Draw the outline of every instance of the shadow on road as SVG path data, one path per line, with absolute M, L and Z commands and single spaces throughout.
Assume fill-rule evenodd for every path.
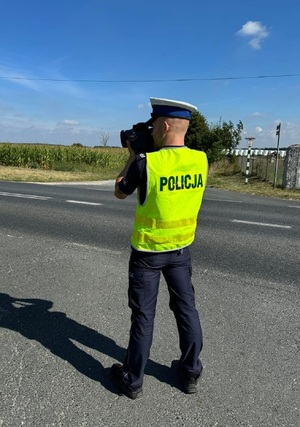
M 122 363 L 126 354 L 126 350 L 115 343 L 115 341 L 90 328 L 83 325 L 67 317 L 65 313 L 61 312 L 49 311 L 53 306 L 53 302 L 41 299 L 30 299 L 14 298 L 7 294 L 0 293 L 0 327 L 15 331 L 27 338 L 38 342 L 51 351 L 55 355 L 68 362 L 81 373 L 91 379 L 99 382 L 109 391 L 114 392 L 115 388 L 111 384 L 109 376 L 111 369 L 104 368 L 101 363 L 85 351 L 79 348 L 73 341 L 100 352 Z M 174 363 L 171 368 L 149 360 L 146 369 L 145 373 L 158 379 L 159 381 L 164 382 L 174 387 L 178 388 Z

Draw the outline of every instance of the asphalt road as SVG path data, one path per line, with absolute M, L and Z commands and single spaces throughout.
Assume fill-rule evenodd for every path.
M 129 240 L 135 204 L 135 195 L 121 202 L 113 198 L 111 182 L 98 185 L 46 185 L 0 182 L 0 410 L 0 426 L 211 426 L 246 426 L 295 427 L 300 425 L 300 333 L 299 328 L 300 252 L 300 202 L 257 197 L 207 188 L 200 216 L 196 239 L 192 247 L 193 279 L 204 332 L 202 359 L 205 370 L 197 396 L 188 396 L 182 393 L 176 378 L 175 362 L 179 356 L 177 330 L 169 308 L 166 288 L 162 279 L 158 305 L 154 341 L 145 377 L 143 397 L 135 402 L 119 395 L 109 381 L 109 369 L 112 363 L 123 360 L 127 344 L 130 314 L 127 304 L 127 268 L 129 253 Z

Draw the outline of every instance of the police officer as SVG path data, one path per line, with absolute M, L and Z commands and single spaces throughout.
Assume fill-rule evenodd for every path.
M 161 272 L 166 280 L 170 299 L 169 305 L 174 314 L 178 330 L 181 355 L 179 363 L 179 371 L 184 392 L 191 394 L 197 392 L 197 382 L 201 374 L 202 366 L 199 357 L 202 347 L 202 332 L 198 312 L 196 308 L 194 290 L 191 280 L 191 262 L 189 248 L 194 239 L 198 215 L 205 187 L 207 174 L 207 159 L 205 153 L 187 148 L 184 144 L 184 138 L 188 128 L 192 112 L 197 111 L 196 106 L 183 102 L 158 98 L 150 98 L 152 109 L 152 135 L 156 151 L 144 154 L 136 155 L 128 143 L 130 157 L 124 168 L 117 178 L 115 186 L 115 196 L 120 199 L 124 199 L 138 188 L 138 198 L 134 225 L 131 240 L 132 249 L 129 264 L 129 285 L 128 294 L 129 306 L 132 313 L 129 343 L 126 357 L 123 364 L 115 363 L 111 369 L 112 382 L 128 397 L 134 399 L 141 395 L 145 366 L 149 355 L 152 342 L 155 312 Z

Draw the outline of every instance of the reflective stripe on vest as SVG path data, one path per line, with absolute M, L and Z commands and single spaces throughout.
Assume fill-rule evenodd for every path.
M 180 148 L 165 148 L 153 153 L 147 153 L 147 181 L 148 179 L 146 202 L 142 205 L 137 205 L 134 227 L 131 239 L 132 246 L 137 250 L 154 252 L 175 250 L 187 246 L 193 242 L 197 223 L 197 217 L 201 204 L 206 181 L 207 169 L 207 159 L 205 153 L 184 147 Z
M 137 214 L 136 215 L 135 220 L 141 227 L 150 228 L 162 229 L 167 228 L 176 228 L 188 226 L 192 225 L 196 225 L 196 218 L 192 218 L 173 220 L 174 221 L 158 219 L 144 217 Z

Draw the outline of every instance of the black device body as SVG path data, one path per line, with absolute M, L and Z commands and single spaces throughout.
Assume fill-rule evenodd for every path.
M 132 148 L 136 154 L 155 151 L 154 148 L 154 144 L 152 136 L 152 125 L 151 120 L 147 122 L 141 122 L 133 125 L 132 129 L 126 130 L 122 130 L 120 133 L 120 138 L 122 147 L 127 148 L 127 141 L 129 141 Z

